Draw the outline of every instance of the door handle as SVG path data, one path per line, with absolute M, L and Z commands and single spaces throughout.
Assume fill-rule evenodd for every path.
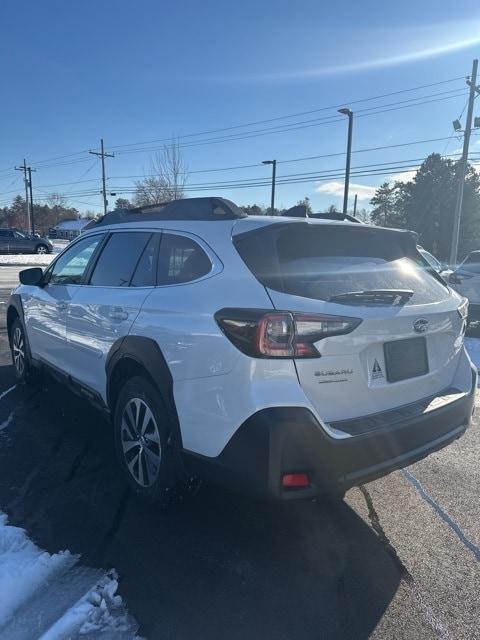
M 109 318 L 113 320 L 116 320 L 123 321 L 128 319 L 128 312 L 126 312 L 123 308 L 119 307 L 114 307 L 108 314 Z
M 58 301 L 56 304 L 56 309 L 59 311 L 65 311 L 67 308 L 67 302 L 63 301 Z

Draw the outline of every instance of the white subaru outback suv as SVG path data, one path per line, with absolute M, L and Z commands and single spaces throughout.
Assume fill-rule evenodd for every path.
M 8 331 L 17 378 L 27 382 L 38 369 L 47 369 L 112 416 L 117 453 L 127 482 L 144 497 L 163 497 L 170 488 L 192 475 L 214 478 L 244 490 L 282 499 L 344 493 L 346 489 L 417 461 L 461 436 L 471 420 L 477 374 L 462 345 L 468 309 L 465 300 L 451 290 L 418 253 L 414 236 L 408 232 L 342 222 L 272 217 L 247 217 L 232 202 L 219 198 L 194 198 L 142 209 L 113 211 L 64 250 L 44 272 L 35 268 L 22 271 L 8 308 Z

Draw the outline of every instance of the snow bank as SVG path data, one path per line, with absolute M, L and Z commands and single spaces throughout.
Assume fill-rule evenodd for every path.
M 107 633 L 116 639 L 123 638 L 127 639 L 138 638 L 135 634 L 137 626 L 125 610 L 121 596 L 117 595 L 118 582 L 116 573 L 113 569 L 105 575 L 101 580 L 72 607 L 47 631 L 38 640 L 60 640 L 78 635 L 84 638 L 90 635 L 104 637 Z
M 46 266 L 55 258 L 55 254 L 53 252 L 50 254 L 22 254 L 0 255 L 0 266 L 17 265 Z
M 24 530 L 7 524 L 7 518 L 5 514 L 0 513 L 0 628 L 7 622 L 17 609 L 23 605 L 49 579 L 59 572 L 74 564 L 77 560 L 67 551 L 51 555 L 38 548 L 26 535 Z
M 0 640 L 15 640 L 35 637 L 44 640 L 72 640 L 76 638 L 109 638 L 135 640 L 138 626 L 127 612 L 121 597 L 117 595 L 118 577 L 114 570 L 107 572 L 78 566 L 78 557 L 67 551 L 50 554 L 38 548 L 27 536 L 24 530 L 7 524 L 7 515 L 0 512 Z

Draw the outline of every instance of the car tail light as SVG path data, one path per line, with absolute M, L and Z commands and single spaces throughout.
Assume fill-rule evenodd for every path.
M 232 343 L 245 354 L 253 357 L 268 358 L 313 358 L 320 356 L 314 344 L 323 338 L 350 333 L 361 323 L 361 319 L 348 317 L 328 315 L 306 314 L 278 311 L 269 311 L 250 309 L 223 309 L 215 314 L 216 320 L 222 330 Z

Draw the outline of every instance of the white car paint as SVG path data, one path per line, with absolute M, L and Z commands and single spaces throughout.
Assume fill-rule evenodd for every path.
M 106 359 L 113 344 L 122 336 L 135 335 L 151 338 L 158 343 L 172 374 L 174 395 L 185 449 L 207 456 L 218 456 L 243 422 L 258 411 L 270 407 L 305 407 L 316 416 L 321 427 L 332 437 L 349 437 L 330 429 L 329 422 L 366 415 L 403 405 L 436 393 L 454 384 L 467 394 L 471 387 L 470 365 L 463 346 L 464 323 L 457 311 L 462 299 L 452 291 L 445 292 L 445 299 L 435 304 L 374 308 L 336 304 L 268 290 L 254 277 L 232 243 L 232 235 L 278 222 L 275 218 L 250 218 L 236 220 L 202 221 L 157 221 L 102 226 L 102 233 L 141 230 L 185 234 L 195 239 L 206 252 L 212 263 L 211 272 L 195 281 L 174 285 L 138 288 L 48 285 L 44 288 L 21 286 L 17 288 L 25 307 L 26 326 L 34 356 L 56 366 L 99 394 L 106 401 Z M 240 352 L 224 334 L 215 320 L 214 313 L 226 307 L 336 314 L 361 318 L 363 323 L 351 334 L 326 338 L 317 345 L 322 357 L 302 360 L 250 357 Z M 426 317 L 431 325 L 426 341 L 431 370 L 426 375 L 393 383 L 387 382 L 384 375 L 372 375 L 375 361 L 384 372 L 383 343 L 415 336 L 413 322 Z M 303 221 L 283 219 L 284 224 L 337 225 L 358 227 L 354 224 L 311 220 Z M 324 370 L 340 371 L 327 385 L 318 383 Z

